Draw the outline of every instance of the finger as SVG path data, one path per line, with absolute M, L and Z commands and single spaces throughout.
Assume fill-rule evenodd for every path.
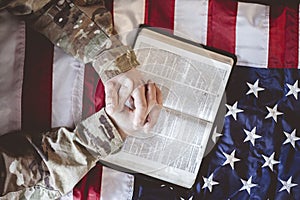
M 143 128 L 145 132 L 149 132 L 156 124 L 158 120 L 161 110 L 162 106 L 158 104 L 154 105 L 156 106 L 153 106 L 146 119 L 146 122 Z
M 163 96 L 161 91 L 157 86 L 155 83 L 154 84 L 156 88 L 156 100 L 159 105 L 162 105 L 163 103 Z
M 137 129 L 141 128 L 144 124 L 145 120 L 147 116 L 147 103 L 145 93 L 145 87 L 146 86 L 142 85 L 138 87 L 133 91 L 132 96 L 134 100 L 134 108 L 135 106 L 134 115 L 133 124 L 136 129 Z
M 163 99 L 161 90 L 159 89 L 155 83 L 153 83 L 154 87 L 152 90 L 155 90 L 155 95 L 154 94 L 153 97 L 155 96 L 156 99 L 155 105 L 152 105 L 148 114 L 144 128 L 145 133 L 146 132 L 149 132 L 155 125 L 156 124 L 159 117 L 162 106 Z
M 121 84 L 118 94 L 118 98 L 119 96 L 117 110 L 121 111 L 122 109 L 123 111 L 126 102 L 131 96 L 131 94 L 133 90 L 133 81 L 127 78 L 125 78 L 120 81 L 120 85 Z
M 120 86 L 120 84 L 113 82 L 107 82 L 105 85 L 105 97 L 106 111 L 110 114 L 114 113 L 115 112 L 118 105 L 118 93 Z
M 154 83 L 148 81 L 146 93 L 147 102 L 147 106 L 148 110 L 147 109 L 147 114 L 151 111 L 152 107 L 157 104 L 157 99 L 156 95 L 157 93 L 156 91 L 156 87 Z

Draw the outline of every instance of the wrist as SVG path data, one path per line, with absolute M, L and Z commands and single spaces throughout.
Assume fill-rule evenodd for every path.
M 139 63 L 136 58 L 134 51 L 129 48 L 125 46 L 115 48 L 105 51 L 98 56 L 94 59 L 93 65 L 96 70 L 101 78 L 103 82 L 105 82 L 114 77 L 118 75 L 128 71 L 133 68 L 134 68 L 139 65 Z
M 127 138 L 128 134 L 124 133 L 126 132 L 124 131 L 119 127 L 117 123 L 111 115 L 107 113 L 109 112 L 106 111 L 106 108 L 105 111 L 107 115 L 113 124 L 117 131 L 123 141 Z

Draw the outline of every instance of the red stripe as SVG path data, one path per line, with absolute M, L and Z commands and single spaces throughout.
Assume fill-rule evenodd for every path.
M 95 106 L 96 112 L 98 111 L 105 106 L 105 99 L 104 86 L 100 78 L 99 80 L 96 88 L 95 95 Z
M 232 0 L 209 0 L 208 16 L 207 45 L 209 46 L 227 51 L 231 53 L 235 53 L 236 26 L 237 6 L 237 2 Z
M 112 16 L 112 20 L 114 26 L 114 12 L 113 7 L 114 9 L 113 3 L 114 5 L 114 0 L 105 0 L 105 6 L 108 11 L 110 11 L 110 12 Z
M 95 113 L 95 100 L 94 96 L 97 83 L 99 78 L 94 69 L 91 65 L 87 64 L 85 67 L 84 78 L 84 85 L 83 98 L 82 117 L 83 119 Z
M 162 0 L 164 1 L 158 0 L 146 0 L 145 5 L 145 24 L 155 27 L 159 27 L 168 29 L 173 30 L 174 28 L 174 20 L 175 4 L 175 0 Z
M 84 83 L 83 100 L 82 117 L 85 118 L 100 110 L 105 104 L 104 86 L 101 80 L 93 67 L 89 63 L 85 67 Z M 73 200 L 81 200 L 83 199 L 88 200 L 93 200 L 100 199 L 101 188 L 102 174 L 102 165 L 97 163 L 95 167 L 91 170 L 82 179 L 73 189 Z
M 26 28 L 26 37 L 25 60 L 24 76 L 22 98 L 22 130 L 29 131 L 43 131 L 51 129 L 51 115 L 52 87 L 52 74 L 53 56 L 53 52 L 54 48 L 52 43 L 47 39 L 45 37 L 29 28 Z
M 269 49 L 268 68 L 298 68 L 298 47 L 299 37 L 298 33 L 299 27 L 299 6 L 296 2 L 294 5 L 282 6 L 284 5 L 272 5 L 270 8 L 270 19 L 269 42 Z
M 74 188 L 73 191 L 73 200 L 96 200 L 100 199 L 101 188 L 102 172 L 103 167 L 99 164 L 96 164 L 96 166 L 90 170 L 88 174 L 85 176 L 83 178 Z
M 82 114 L 82 118 L 85 118 L 100 110 L 105 104 L 104 97 L 104 87 L 97 73 L 93 67 L 91 65 L 87 64 L 85 67 L 84 83 L 83 100 Z

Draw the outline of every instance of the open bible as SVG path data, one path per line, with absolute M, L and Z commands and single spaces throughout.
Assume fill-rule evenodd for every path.
M 175 36 L 167 34 L 151 27 L 142 27 L 138 33 L 133 48 L 135 50 L 138 60 L 142 64 L 137 68 L 144 76 L 146 81 L 151 80 L 156 83 L 161 90 L 163 95 L 163 107 L 160 113 L 157 124 L 149 133 L 141 134 L 144 136 L 129 136 L 126 140 L 121 150 L 117 153 L 109 156 L 103 160 L 104 163 L 122 170 L 126 169 L 130 172 L 135 172 L 140 173 L 175 184 L 188 188 L 192 187 L 198 173 L 217 114 L 231 70 L 235 63 L 235 57 L 230 55 L 226 55 L 204 47 Z

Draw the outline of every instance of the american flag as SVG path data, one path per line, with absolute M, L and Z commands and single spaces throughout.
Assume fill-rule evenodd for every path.
M 300 127 L 298 121 L 300 117 L 299 86 L 300 75 L 299 70 L 300 63 L 299 58 L 299 33 L 299 1 L 256 1 L 264 4 L 258 4 L 253 1 L 213 0 L 113 0 L 105 0 L 113 15 L 114 24 L 118 32 L 124 32 L 137 28 L 139 24 L 146 24 L 156 27 L 169 28 L 175 35 L 186 36 L 196 42 L 236 54 L 238 59 L 237 65 L 234 69 L 226 90 L 227 101 L 225 106 L 227 111 L 223 130 L 215 133 L 214 137 L 218 139 L 214 148 L 204 159 L 196 181 L 192 188 L 187 189 L 140 175 L 119 174 L 115 176 L 115 180 L 125 180 L 126 189 L 128 196 L 117 193 L 117 189 L 112 187 L 111 180 L 105 179 L 115 173 L 99 164 L 83 178 L 69 195 L 63 199 L 145 199 L 166 200 L 177 199 L 181 200 L 204 199 L 300 199 L 300 155 L 299 151 Z M 24 128 L 41 123 L 41 129 L 63 125 L 69 126 L 82 116 L 86 116 L 94 112 L 103 106 L 103 85 L 91 67 L 86 67 L 74 60 L 68 59 L 69 64 L 73 66 L 72 70 L 60 66 L 61 57 L 60 50 L 50 44 L 46 44 L 49 50 L 44 57 L 40 56 L 34 56 L 35 63 L 25 63 L 22 97 L 16 104 L 24 106 L 20 118 L 20 127 Z M 75 91 L 69 90 L 78 74 L 85 74 L 81 80 L 82 87 Z M 62 96 L 70 94 L 79 97 L 72 100 L 77 104 L 61 100 Z M 44 65 L 44 70 L 38 74 L 35 68 L 25 69 L 29 66 Z M 30 45 L 42 45 L 41 41 L 33 44 L 26 44 L 28 49 Z M 68 78 L 60 74 L 69 74 Z M 80 117 L 73 115 L 78 112 Z M 67 88 L 62 90 L 62 85 Z
M 136 182 L 136 190 L 134 199 L 281 199 L 300 199 L 300 181 L 298 164 L 300 163 L 299 141 L 300 139 L 298 131 L 300 127 L 298 120 L 300 116 L 299 111 L 300 107 L 298 82 L 300 73 L 298 69 L 261 69 L 238 66 L 234 69 L 227 88 L 227 101 L 226 106 L 228 109 L 225 119 L 224 129 L 221 133 L 216 132 L 216 136 L 220 137 L 215 147 L 205 158 L 203 162 L 196 181 L 194 185 L 191 189 L 184 189 L 165 183 L 159 183 L 147 179 L 139 178 Z
M 300 159 L 299 144 L 300 136 L 299 132 L 300 124 L 298 123 L 300 106 L 299 97 L 300 89 L 298 83 L 299 77 L 299 1 L 259 1 L 241 2 L 229 0 L 172 0 L 160 1 L 156 0 L 134 1 L 119 1 L 115 0 L 111 5 L 114 20 L 119 32 L 132 28 L 137 27 L 136 23 L 145 23 L 152 26 L 171 29 L 175 35 L 185 36 L 199 43 L 224 50 L 237 55 L 238 61 L 226 89 L 227 100 L 226 105 L 227 111 L 223 130 L 213 136 L 219 138 L 214 148 L 204 159 L 196 181 L 193 187 L 188 189 L 136 175 L 133 199 L 178 199 L 182 200 L 205 199 L 300 199 L 300 186 L 299 167 Z M 134 17 L 128 17 L 134 13 Z

